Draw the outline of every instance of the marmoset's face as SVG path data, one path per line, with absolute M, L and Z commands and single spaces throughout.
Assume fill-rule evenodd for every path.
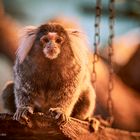
M 51 24 L 46 24 L 46 27 L 44 24 L 44 30 L 42 27 L 42 32 L 43 32 L 40 38 L 40 46 L 43 47 L 43 52 L 45 56 L 46 57 L 50 59 L 54 59 L 58 57 L 58 56 L 61 52 L 61 48 L 63 47 L 63 43 L 65 42 L 66 36 L 65 32 L 62 26 L 55 24 L 57 25 Z
M 57 56 L 60 54 L 61 48 L 61 46 L 64 41 L 64 38 L 60 36 L 55 32 L 48 32 L 47 35 L 43 35 L 40 39 L 41 45 L 42 43 L 43 51 L 46 57 L 50 59 L 54 59 L 58 57 Z

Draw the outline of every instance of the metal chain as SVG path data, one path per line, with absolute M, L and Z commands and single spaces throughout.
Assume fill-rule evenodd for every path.
M 100 44 L 100 27 L 101 13 L 101 0 L 96 0 L 96 9 L 95 22 L 94 27 L 95 27 L 94 42 L 94 47 L 93 62 L 93 82 L 92 80 L 95 89 L 96 91 L 96 86 L 95 83 L 96 85 L 97 76 L 95 68 L 95 66 L 99 58 L 98 55 L 98 47 Z
M 115 14 L 114 7 L 115 9 L 114 4 L 115 0 L 109 0 L 109 32 L 108 47 L 109 45 L 108 50 L 108 59 L 110 67 L 109 76 L 108 93 L 107 105 L 110 117 L 109 118 L 109 122 L 111 125 L 114 119 L 113 114 L 113 103 L 111 93 L 113 89 L 113 75 L 114 73 L 112 60 L 113 52 L 113 46 L 114 30 L 114 22 Z M 95 83 L 96 85 L 97 76 L 95 68 L 97 62 L 99 58 L 98 53 L 98 48 L 100 44 L 100 27 L 101 13 L 102 9 L 101 4 L 101 0 L 96 0 L 96 9 L 95 22 L 94 26 L 95 26 L 94 45 L 94 49 L 93 62 L 93 78 L 94 76 L 93 84 L 96 91 L 96 87 Z
M 112 124 L 114 120 L 113 113 L 113 106 L 112 95 L 111 95 L 113 88 L 113 73 L 114 75 L 113 64 L 112 60 L 113 52 L 113 46 L 114 30 L 114 24 L 115 12 L 114 8 L 115 10 L 114 2 L 115 4 L 115 0 L 109 0 L 109 6 L 108 4 L 109 8 L 108 6 L 109 10 L 109 32 L 108 47 L 108 59 L 110 67 L 109 74 L 109 79 L 108 90 L 108 94 L 107 105 L 110 117 L 109 118 L 109 123 Z

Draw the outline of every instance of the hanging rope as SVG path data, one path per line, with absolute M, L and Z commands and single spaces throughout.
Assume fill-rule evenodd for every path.
M 110 0 L 108 5 L 109 13 L 109 30 L 108 45 L 108 59 L 110 67 L 109 74 L 109 79 L 108 90 L 108 94 L 107 105 L 110 117 L 109 118 L 109 123 L 112 124 L 114 120 L 113 113 L 113 103 L 111 94 L 113 89 L 113 75 L 114 73 L 112 60 L 113 52 L 113 46 L 114 30 L 114 24 L 115 12 L 114 8 L 115 10 L 115 0 Z

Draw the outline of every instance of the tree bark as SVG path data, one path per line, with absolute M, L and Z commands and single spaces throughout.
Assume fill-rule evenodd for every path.
M 25 140 L 25 139 L 32 140 L 94 140 L 120 140 L 118 139 L 125 140 L 140 140 L 140 133 L 130 132 L 114 129 L 107 127 L 106 127 L 101 124 L 98 131 L 94 131 L 91 127 L 91 123 L 87 121 L 83 121 L 75 119 L 70 117 L 68 121 L 64 124 L 58 125 L 56 120 L 49 115 L 41 114 L 34 114 L 29 116 L 30 121 L 26 122 L 28 124 L 27 125 L 19 123 L 19 122 L 12 119 L 13 116 L 8 114 L 0 114 L 0 139 L 4 139 Z

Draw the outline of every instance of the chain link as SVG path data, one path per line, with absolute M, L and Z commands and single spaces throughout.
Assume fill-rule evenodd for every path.
M 113 65 L 112 58 L 114 49 L 113 51 L 113 43 L 114 33 L 115 35 L 114 30 L 114 24 L 115 12 L 114 8 L 115 10 L 114 4 L 115 0 L 109 0 L 109 6 L 108 4 L 109 8 L 109 32 L 108 47 L 108 59 L 110 67 L 109 74 L 109 79 L 108 90 L 108 94 L 107 105 L 110 117 L 109 118 L 109 123 L 112 124 L 114 120 L 113 113 L 113 106 L 112 95 L 111 95 L 113 88 L 113 73 L 114 75 Z
M 92 80 L 95 89 L 96 91 L 96 84 L 95 86 L 97 78 L 96 69 L 95 71 L 96 64 L 99 58 L 98 55 L 98 47 L 100 44 L 100 27 L 101 13 L 101 0 L 96 0 L 96 9 L 95 22 L 94 27 L 95 27 L 94 42 L 94 47 L 93 62 L 93 82 Z
M 115 0 L 109 0 L 108 8 L 109 10 L 109 31 L 108 48 L 108 59 L 110 67 L 109 73 L 109 77 L 108 92 L 107 105 L 110 117 L 109 115 L 109 122 L 111 125 L 114 119 L 113 114 L 113 103 L 111 93 L 113 89 L 113 75 L 114 73 L 112 60 L 113 52 L 114 51 L 113 48 L 114 29 L 114 23 L 115 13 L 114 8 L 115 10 L 114 4 Z M 93 84 L 96 91 L 96 87 L 95 83 L 96 85 L 97 76 L 95 68 L 97 62 L 99 58 L 98 53 L 98 48 L 100 44 L 100 27 L 101 13 L 102 9 L 101 4 L 101 0 L 96 0 L 96 9 L 95 22 L 94 26 L 95 26 L 94 45 L 94 49 L 93 62 L 93 78 L 94 76 Z

